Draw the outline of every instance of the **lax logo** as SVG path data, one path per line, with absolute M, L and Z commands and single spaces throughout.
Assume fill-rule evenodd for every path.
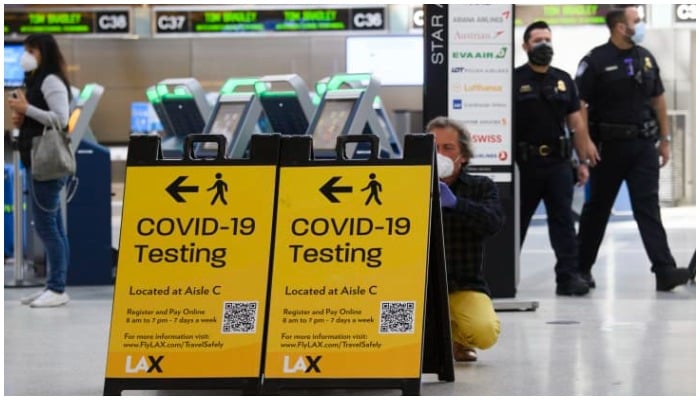
M 304 356 L 306 357 L 299 356 L 294 365 L 290 367 L 290 356 L 286 355 L 284 356 L 283 371 L 285 373 L 290 374 L 302 371 L 305 373 L 309 373 L 313 371 L 320 373 L 321 371 L 318 364 L 322 356 L 318 356 L 314 358 L 311 356 Z
M 132 360 L 131 355 L 126 357 L 126 362 L 125 369 L 126 373 L 138 373 L 139 371 L 143 371 L 147 373 L 151 373 L 155 370 L 159 373 L 163 372 L 160 366 L 160 362 L 163 360 L 164 356 L 162 355 L 157 358 L 149 355 L 147 361 L 146 356 L 142 356 L 139 360 L 136 366 L 132 367 Z

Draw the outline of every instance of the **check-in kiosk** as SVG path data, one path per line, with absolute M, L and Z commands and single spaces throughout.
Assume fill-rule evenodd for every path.
M 91 122 L 105 89 L 95 82 L 85 85 L 76 100 L 76 104 L 69 117 L 69 132 L 71 139 L 71 148 L 75 151 L 77 168 L 75 176 L 67 187 L 66 226 L 71 248 L 67 281 L 68 285 L 100 285 L 113 283 L 114 264 L 112 256 L 111 229 L 111 166 L 109 149 L 99 144 L 90 127 Z
M 182 154 L 182 144 L 185 137 L 192 133 L 200 133 L 204 131 L 205 125 L 211 114 L 211 106 L 206 97 L 206 93 L 199 82 L 193 78 L 174 78 L 161 81 L 156 86 L 156 92 L 160 99 L 161 106 L 173 132 L 173 136 L 166 137 L 162 143 L 162 149 L 165 157 L 173 156 L 178 157 Z
M 390 118 L 379 96 L 377 96 L 373 102 L 373 107 L 377 120 L 381 127 L 381 131 L 383 135 L 386 135 L 388 143 L 391 148 L 391 153 L 394 156 L 390 158 L 401 157 L 403 151 L 402 146 L 399 140 Z M 365 126 L 365 133 L 368 133 L 368 129 L 372 133 L 369 124 Z
M 257 133 L 271 133 L 271 128 L 260 102 L 254 90 L 254 84 L 258 81 L 258 77 L 249 77 L 245 78 L 231 78 L 222 86 L 218 100 L 211 114 L 203 133 L 223 135 L 226 139 L 226 146 L 225 153 L 227 158 L 244 158 L 249 147 L 251 135 Z M 203 144 L 196 149 L 198 158 L 216 156 L 216 144 L 208 142 Z
M 332 77 L 326 85 L 319 108 L 314 116 L 307 132 L 313 138 L 314 155 L 318 158 L 334 157 L 335 153 L 336 136 L 345 135 L 375 134 L 379 139 L 381 158 L 398 158 L 402 156 L 401 148 L 378 96 L 380 83 L 369 74 L 340 74 Z M 369 154 L 369 149 L 364 148 L 361 144 L 350 152 L 346 152 L 347 158 L 362 158 Z
M 71 112 L 76 108 L 78 101 L 79 96 L 80 98 L 80 93 L 81 93 L 80 89 L 74 86 L 71 86 L 70 89 L 71 95 L 71 99 L 69 105 L 69 109 Z
M 104 92 L 104 87 L 95 83 L 88 83 L 80 92 L 77 98 L 73 99 L 75 103 L 69 116 L 68 129 L 71 139 L 71 149 L 75 152 L 83 139 L 94 143 L 98 142 L 90 127 L 89 123 L 93 116 Z
M 259 99 L 270 123 L 272 131 L 286 135 L 304 135 L 307 131 L 311 119 L 315 111 L 311 95 L 305 83 L 301 77 L 295 74 L 288 75 L 270 75 L 261 77 L 255 84 L 255 92 Z
M 157 91 L 157 87 L 154 85 L 146 89 L 146 95 L 147 99 L 153 107 L 154 110 L 163 127 L 164 138 L 171 137 L 175 137 L 175 131 L 167 115 L 165 108 L 162 103 L 161 99 Z

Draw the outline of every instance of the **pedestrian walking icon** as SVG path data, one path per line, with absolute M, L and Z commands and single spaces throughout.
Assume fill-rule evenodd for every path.
M 221 179 L 223 174 L 219 173 L 215 173 L 216 180 L 212 186 L 207 189 L 207 191 L 215 190 L 216 192 L 210 204 L 213 206 L 217 199 L 220 199 L 223 204 L 227 206 L 227 202 L 224 197 L 224 193 L 228 191 L 228 185 Z
M 379 194 L 382 190 L 382 185 L 375 179 L 377 174 L 371 173 L 369 174 L 370 181 L 361 191 L 369 190 L 370 194 L 364 204 L 368 205 L 373 198 L 378 205 L 383 204 L 379 198 Z

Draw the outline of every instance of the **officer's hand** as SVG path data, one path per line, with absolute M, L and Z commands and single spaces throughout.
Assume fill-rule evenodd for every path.
M 441 206 L 447 208 L 455 208 L 457 204 L 457 198 L 455 195 L 446 183 L 439 181 L 440 196 Z
M 576 186 L 580 187 L 584 185 L 585 185 L 589 178 L 589 169 L 587 165 L 585 164 L 581 164 L 577 166 L 577 181 Z
M 584 160 L 588 160 L 588 165 L 592 167 L 596 166 L 598 162 L 601 159 L 596 146 L 594 142 L 590 140 L 586 143 L 585 155 Z
M 660 166 L 662 167 L 665 166 L 670 158 L 670 142 L 663 140 L 659 142 L 658 151 L 659 155 L 661 158 L 661 162 Z

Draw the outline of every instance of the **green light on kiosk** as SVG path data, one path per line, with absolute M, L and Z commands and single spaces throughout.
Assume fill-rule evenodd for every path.
M 294 91 L 286 91 L 272 92 L 267 91 L 258 93 L 257 94 L 262 97 L 283 97 L 287 98 L 292 97 L 297 97 L 297 93 Z M 256 85 L 257 87 L 257 82 Z M 257 88 L 256 91 L 257 93 Z
M 156 88 L 157 95 L 161 98 L 169 93 L 168 89 L 166 85 L 157 85 Z
M 188 91 L 186 87 L 182 86 L 178 86 L 174 88 L 172 93 L 167 92 L 167 87 L 164 85 L 159 85 L 158 89 L 159 89 L 161 99 L 192 99 L 193 95 Z M 161 87 L 165 87 L 166 92 L 161 92 Z
M 262 82 L 258 81 L 259 82 L 255 82 L 254 87 L 255 93 L 258 95 L 260 95 L 267 92 L 268 90 L 268 85 L 266 82 Z
M 170 93 L 163 96 L 162 96 L 161 100 L 166 99 L 193 99 L 192 95 L 188 93 L 172 94 L 171 95 Z
M 357 73 L 359 74 L 338 74 L 333 76 L 328 83 L 328 87 L 327 90 L 336 90 L 340 89 L 343 84 L 347 82 L 356 81 L 370 81 L 372 77 L 370 74 Z
M 146 96 L 150 103 L 155 104 L 160 102 L 160 98 L 155 88 L 150 88 L 146 90 Z
M 232 78 L 227 80 L 220 90 L 220 94 L 229 94 L 234 92 L 237 87 L 244 86 L 254 86 L 258 79 L 259 78 L 253 77 L 248 78 Z
M 183 86 L 179 86 L 174 88 L 173 93 L 174 95 L 181 96 L 186 95 L 190 95 L 189 91 L 184 87 Z
M 79 100 L 84 101 L 85 101 L 90 98 L 95 88 L 95 84 L 87 84 L 80 94 Z
M 326 81 L 324 82 L 317 82 L 315 86 L 315 90 L 318 95 L 321 96 L 328 90 L 328 82 Z

